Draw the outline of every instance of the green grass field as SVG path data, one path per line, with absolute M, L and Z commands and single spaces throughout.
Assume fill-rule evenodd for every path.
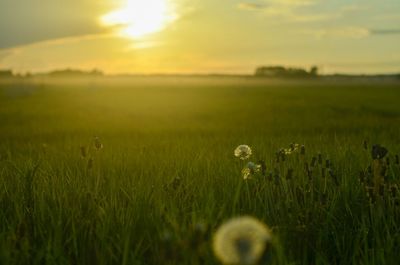
M 264 221 L 272 230 L 274 236 L 267 264 L 398 264 L 400 256 L 400 194 L 395 186 L 400 184 L 400 169 L 395 156 L 400 153 L 400 85 L 394 82 L 340 81 L 287 81 L 240 78 L 161 77 L 103 78 L 88 80 L 58 80 L 39 78 L 33 80 L 1 81 L 0 87 L 0 264 L 219 264 L 212 251 L 212 237 L 218 226 L 229 218 L 242 215 L 250 215 Z M 234 157 L 233 152 L 239 144 L 248 144 L 254 150 L 250 162 L 266 161 L 266 174 L 256 173 L 251 180 L 244 181 L 241 172 L 246 163 Z M 369 173 L 368 166 L 377 164 L 387 167 L 379 189 L 366 192 L 366 188 L 375 189 L 374 173 Z M 371 161 L 371 144 L 380 144 L 390 151 L 383 161 Z M 285 156 L 275 154 L 282 148 L 287 148 L 292 142 L 305 146 L 305 155 L 295 152 Z M 96 150 L 94 137 L 98 137 L 105 148 Z M 365 176 L 364 182 L 359 182 L 360 170 Z M 362 145 L 366 139 L 368 150 Z

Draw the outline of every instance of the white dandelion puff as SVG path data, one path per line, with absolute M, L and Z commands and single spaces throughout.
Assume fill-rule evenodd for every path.
M 240 264 L 247 265 L 256 264 L 264 254 L 271 239 L 271 233 L 268 227 L 263 223 L 252 217 L 246 216 L 234 218 L 221 225 L 216 232 L 213 239 L 213 249 L 215 254 L 220 261 L 225 264 Z
M 246 160 L 247 159 L 251 156 L 252 152 L 251 148 L 247 145 L 239 145 L 234 151 L 234 155 L 242 160 Z

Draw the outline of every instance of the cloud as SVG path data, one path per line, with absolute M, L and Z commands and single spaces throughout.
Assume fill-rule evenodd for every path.
M 356 4 L 349 4 L 351 5 L 346 5 L 341 7 L 340 9 L 343 13 L 347 13 L 356 12 L 362 11 L 370 9 L 370 7 L 365 5 L 361 5 L 363 6 Z
M 269 5 L 258 3 L 239 3 L 237 7 L 240 9 L 245 10 L 263 10 L 267 8 L 268 6 Z
M 237 5 L 237 8 L 241 10 L 253 11 L 257 11 L 268 17 L 277 18 L 292 22 L 308 22 L 328 20 L 338 17 L 338 14 L 324 13 L 320 13 L 316 14 L 311 12 L 305 12 L 304 7 L 310 7 L 317 4 L 319 0 L 268 0 L 270 1 L 258 2 L 243 2 Z
M 319 29 L 311 30 L 307 30 L 301 31 L 305 34 L 311 35 L 318 39 L 334 38 L 337 39 L 362 39 L 371 36 L 378 35 L 385 36 L 396 35 L 400 35 L 400 29 L 370 29 L 363 27 L 348 26 L 348 27 L 333 28 Z
M 109 38 L 113 36 L 112 34 L 89 34 L 87 35 L 75 36 L 62 38 L 45 40 L 32 43 L 24 44 L 4 49 L 0 49 L 0 60 L 1 58 L 1 54 L 9 55 L 14 54 L 16 54 L 25 49 L 39 47 L 44 48 L 52 46 L 62 45 L 76 43 L 84 41 L 100 39 Z
M 310 6 L 315 4 L 318 2 L 315 0 L 268 0 L 270 1 L 258 2 L 244 2 L 237 4 L 237 8 L 242 10 L 261 11 L 267 11 L 272 9 L 276 9 L 280 8 L 280 9 L 288 11 L 288 10 L 292 10 L 299 7 Z
M 335 39 L 362 39 L 367 37 L 371 35 L 371 31 L 369 29 L 362 27 L 352 27 L 348 26 L 350 27 L 331 28 L 325 29 L 307 30 L 303 31 L 303 33 L 314 36 L 315 38 L 320 39 L 332 38 Z
M 384 14 L 377 15 L 371 19 L 378 21 L 383 21 L 388 22 L 386 21 L 394 22 L 392 21 L 399 22 L 400 20 L 400 14 L 396 13 L 390 13 L 392 14 L 386 13 Z
M 16 51 L 10 50 L 0 50 L 0 62 L 9 56 L 10 56 L 16 53 Z M 2 68 L 1 65 L 0 63 L 0 68 Z
M 93 0 L 73 0 L 65 1 L 43 0 L 26 0 L 22 1 L 8 0 L 0 0 L 1 4 L 0 13 L 0 49 L 8 48 L 47 40 L 86 35 L 104 33 L 106 30 L 99 24 L 97 19 L 104 10 L 108 8 L 108 4 L 101 4 L 97 1 Z
M 333 73 L 344 73 L 363 74 L 367 73 L 376 74 L 383 73 L 381 74 L 395 73 L 397 74 L 400 67 L 400 60 L 396 58 L 388 60 L 379 60 L 381 59 L 373 60 L 367 60 L 369 59 L 362 60 L 356 59 L 358 60 L 346 61 L 328 61 L 321 64 L 324 72 Z
M 321 0 L 267 0 L 260 2 L 242 2 L 236 7 L 241 10 L 254 11 L 258 11 L 268 17 L 276 18 L 291 22 L 309 22 L 333 20 L 338 19 L 352 13 L 359 12 L 367 9 L 370 7 L 353 4 L 342 6 L 331 12 L 316 12 L 316 9 L 311 7 L 319 6 Z
M 370 34 L 375 35 L 399 35 L 400 33 L 400 29 L 373 29 L 369 31 L 372 33 Z

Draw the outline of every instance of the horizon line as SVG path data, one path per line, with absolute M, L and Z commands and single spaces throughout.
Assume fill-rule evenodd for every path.
M 43 71 L 30 71 L 18 72 L 11 68 L 0 68 L 0 72 L 11 72 L 14 77 L 36 76 L 45 75 L 50 75 L 59 72 L 66 72 L 68 71 L 80 73 L 83 75 L 89 75 L 95 73 L 99 75 L 108 77 L 121 76 L 255 76 L 255 70 L 251 71 L 241 72 L 204 72 L 200 71 L 194 72 L 151 72 L 147 73 L 143 72 L 122 72 L 110 73 L 102 70 L 98 68 L 93 68 L 89 69 L 81 68 L 65 67 L 67 68 L 55 68 L 51 70 Z M 318 76 L 332 76 L 336 75 L 353 76 L 387 76 L 400 75 L 400 70 L 397 71 L 389 72 L 357 72 L 353 71 L 345 72 L 339 72 L 318 73 Z M 269 67 L 281 66 L 287 69 L 308 69 L 294 66 L 278 65 L 265 65 Z

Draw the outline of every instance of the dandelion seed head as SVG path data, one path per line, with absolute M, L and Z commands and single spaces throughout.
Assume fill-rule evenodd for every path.
M 254 162 L 248 162 L 246 165 L 246 167 L 242 169 L 242 173 L 243 179 L 250 179 L 252 175 L 256 173 L 261 171 L 261 165 L 253 163 Z
M 246 167 L 242 169 L 242 175 L 244 180 L 251 179 L 252 172 L 251 171 L 248 167 Z
M 94 145 L 95 149 L 99 150 L 103 149 L 103 144 L 101 142 L 99 137 L 95 137 L 94 140 Z
M 286 155 L 288 155 L 292 154 L 293 151 L 290 149 L 283 149 L 283 153 Z
M 251 156 L 252 152 L 251 148 L 247 145 L 239 145 L 234 151 L 234 155 L 242 160 L 246 160 L 247 159 Z
M 257 263 L 263 255 L 271 239 L 271 232 L 267 226 L 253 217 L 245 216 L 232 219 L 220 226 L 214 237 L 213 246 L 214 252 L 223 264 L 244 264 L 249 265 Z
M 300 145 L 296 143 L 291 143 L 290 145 L 290 149 L 293 151 L 298 151 L 298 150 L 300 147 Z
M 291 143 L 293 144 L 290 144 L 289 148 L 284 148 L 279 151 L 279 153 L 286 155 L 291 155 L 291 154 L 299 151 L 300 145 L 295 143 Z
M 252 162 L 248 162 L 247 165 L 248 168 L 253 171 L 256 171 L 258 167 L 258 165 L 256 165 L 256 164 Z

